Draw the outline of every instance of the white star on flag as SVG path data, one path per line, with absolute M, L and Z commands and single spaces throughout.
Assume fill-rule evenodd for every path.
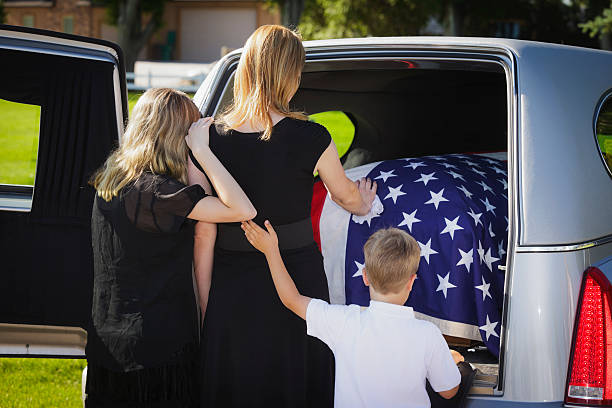
M 482 263 L 484 260 L 484 252 L 485 254 L 484 248 L 483 248 L 481 243 L 479 239 L 478 243 L 478 247 L 477 251 L 479 255 L 479 264 L 483 264 Z
M 366 263 L 362 264 L 356 261 L 354 261 L 354 262 L 358 269 L 356 273 L 351 276 L 354 277 L 363 276 L 363 270 L 365 266 L 365 264 Z
M 466 159 L 462 161 L 470 166 L 474 166 L 476 167 L 480 166 L 478 164 Z
M 505 171 L 500 169 L 497 167 L 493 166 L 492 169 L 498 174 L 502 174 L 506 175 L 506 172 Z
M 435 172 L 433 172 L 429 174 L 422 174 L 421 172 L 421 177 L 413 182 L 421 182 L 421 180 L 424 184 L 426 186 L 429 181 L 433 180 L 437 180 L 439 178 L 434 177 Z
M 454 165 L 449 163 L 440 163 L 444 166 L 448 169 L 448 168 L 452 168 L 457 169 L 457 166 Z
M 477 169 L 474 167 L 470 167 L 471 170 L 484 177 L 486 173 L 483 171 L 481 171 Z
M 492 238 L 496 236 L 492 229 L 492 223 L 490 223 L 489 226 L 488 231 L 490 235 L 491 239 Z
M 411 214 L 407 214 L 403 212 L 402 213 L 404 220 L 397 226 L 399 227 L 403 226 L 407 226 L 410 232 L 412 233 L 412 224 L 415 223 L 419 222 L 422 220 L 416 218 L 416 214 L 417 210 L 415 209 Z
M 436 288 L 436 292 L 441 291 L 442 291 L 446 300 L 447 297 L 447 290 L 451 288 L 455 288 L 457 287 L 453 284 L 449 282 L 449 277 L 450 273 L 449 271 L 443 279 L 440 275 L 437 275 L 439 281 L 439 285 L 437 289 Z
M 445 201 L 450 201 L 443 197 L 444 188 L 437 193 L 432 192 L 434 191 L 430 191 L 431 199 L 424 203 L 427 204 L 433 204 L 437 211 L 440 202 Z
M 488 197 L 485 197 L 485 200 L 480 199 L 480 200 L 485 206 L 486 207 L 486 211 L 491 211 L 495 216 L 495 212 L 494 211 L 496 207 L 492 205 L 492 204 L 488 202 Z
M 389 192 L 387 196 L 383 199 L 393 198 L 392 199 L 395 205 L 398 197 L 406 194 L 406 193 L 401 191 L 401 189 L 403 185 L 399 185 L 398 187 L 392 188 L 394 187 L 389 187 Z
M 488 268 L 491 272 L 493 271 L 492 266 L 493 263 L 500 260 L 498 259 L 500 258 L 493 257 L 491 254 L 491 248 L 489 248 L 485 254 L 484 257 L 484 261 Z
M 507 224 L 506 231 L 508 231 L 509 225 L 509 221 L 507 216 L 504 216 L 506 223 Z
M 480 182 L 475 184 L 478 184 L 482 186 L 484 192 L 489 191 L 494 194 L 493 190 L 483 181 Z
M 471 265 L 473 262 L 473 249 L 469 249 L 471 250 L 467 252 L 465 252 L 460 249 L 458 249 L 460 253 L 461 259 L 457 264 L 456 266 L 464 265 L 466 268 L 468 273 L 470 273 Z
M 482 281 L 482 285 L 475 286 L 475 288 L 480 290 L 482 291 L 483 299 L 483 303 L 488 295 L 492 300 L 492 297 L 489 291 L 490 283 L 488 283 L 483 279 L 485 278 L 481 276 Z
M 487 158 L 486 159 L 482 159 L 485 161 L 489 163 L 490 164 L 494 165 L 498 163 L 497 161 Z
M 421 242 L 417 241 L 420 247 L 420 252 L 422 258 L 423 256 L 428 264 L 429 264 L 429 256 L 434 254 L 438 254 L 438 252 L 431 248 L 431 237 L 427 243 L 428 244 L 422 244 Z
M 498 179 L 499 183 L 500 181 L 504 187 L 505 190 L 507 190 L 507 181 L 504 179 Z
M 473 194 L 469 191 L 463 185 L 460 187 L 456 187 L 464 193 L 467 198 L 471 198 Z
M 412 162 L 414 163 L 410 163 L 407 165 L 403 167 L 410 167 L 414 170 L 419 167 L 423 166 L 427 166 L 422 162 Z
M 436 156 L 428 156 L 429 159 L 440 161 L 445 161 L 446 159 L 447 158 Z
M 496 337 L 499 337 L 495 330 L 494 330 L 498 323 L 499 322 L 490 322 L 490 320 L 488 314 L 486 316 L 486 324 L 482 326 L 479 327 L 479 329 L 484 331 L 486 334 L 486 341 L 488 341 L 491 334 L 492 335 Z
M 473 219 L 476 227 L 479 223 L 480 224 L 484 226 L 480 218 L 482 215 L 482 213 L 475 213 L 473 209 L 471 207 L 470 210 L 468 213 L 468 215 L 470 215 Z
M 498 245 L 498 252 L 501 258 L 505 254 L 506 254 L 505 248 L 504 250 L 503 239 Z
M 379 179 L 383 179 L 383 182 L 386 182 L 388 177 L 394 177 L 398 176 L 392 173 L 394 173 L 394 169 L 390 170 L 392 171 L 387 172 L 383 171 L 380 171 L 380 175 L 379 176 L 375 178 L 375 180 Z
M 454 238 L 454 233 L 456 230 L 460 230 L 465 229 L 459 225 L 458 224 L 459 215 L 453 220 L 448 220 L 445 216 L 444 218 L 445 224 L 446 222 L 446 227 L 441 231 L 440 235 L 447 233 L 451 236 L 451 240 L 455 239 Z
M 465 180 L 463 176 L 462 175 L 451 170 L 451 171 L 446 172 L 449 174 L 455 179 L 459 178 L 460 179 L 465 182 Z

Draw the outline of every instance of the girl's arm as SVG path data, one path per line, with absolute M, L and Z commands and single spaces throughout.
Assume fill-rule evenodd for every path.
M 319 174 L 327 189 L 330 193 L 332 200 L 349 212 L 358 215 L 365 215 L 370 211 L 376 192 L 377 184 L 369 179 L 362 179 L 357 182 L 353 182 L 347 177 L 338 157 L 338 154 L 333 140 L 326 150 L 322 154 L 317 163 L 315 169 Z
M 283 304 L 302 319 L 306 320 L 306 310 L 312 298 L 301 295 L 297 289 L 282 260 L 279 249 L 277 236 L 269 221 L 265 221 L 265 225 L 268 232 L 265 231 L 252 221 L 242 222 L 242 227 L 248 240 L 255 248 L 264 253 L 269 266 L 273 281 L 278 294 Z
M 209 128 L 212 122 L 212 118 L 203 118 L 192 125 L 186 138 L 187 143 L 208 177 L 219 197 L 208 196 L 199 201 L 187 218 L 210 222 L 231 222 L 242 221 L 254 218 L 256 214 L 256 210 L 244 192 L 230 174 L 212 152 L 208 146 L 209 136 Z

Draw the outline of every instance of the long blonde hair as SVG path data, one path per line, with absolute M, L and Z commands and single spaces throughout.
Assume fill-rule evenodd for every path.
M 109 202 L 125 186 L 139 177 L 143 172 L 148 170 L 154 174 L 165 174 L 187 184 L 187 166 L 188 148 L 185 141 L 185 137 L 191 124 L 199 119 L 200 114 L 196 106 L 185 93 L 167 88 L 159 88 L 146 91 L 140 98 L 133 109 L 132 116 L 127 126 L 121 146 L 110 155 L 104 164 L 93 176 L 90 182 L 96 189 L 98 196 Z
M 299 34 L 282 26 L 276 25 L 265 25 L 258 28 L 248 39 L 245 45 L 235 74 L 233 95 L 235 100 L 221 115 L 218 120 L 226 128 L 235 128 L 247 122 L 257 128 L 265 128 L 261 140 L 269 140 L 274 125 L 268 111 L 272 109 L 285 116 L 303 120 L 308 119 L 303 112 L 290 111 L 289 104 L 291 98 L 299 87 L 301 73 L 305 60 L 305 52 Z

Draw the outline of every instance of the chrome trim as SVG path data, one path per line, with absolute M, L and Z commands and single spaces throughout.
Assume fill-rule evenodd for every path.
M 117 122 L 118 138 L 118 144 L 121 144 L 124 132 L 123 111 L 121 93 L 120 77 L 119 72 L 117 65 L 115 65 L 113 71 L 113 82 L 115 98 L 116 118 Z
M 601 150 L 597 136 L 597 122 L 604 104 L 608 101 L 612 95 L 612 89 L 609 89 L 604 93 L 599 102 L 596 108 L 593 123 L 593 133 L 594 135 L 596 148 L 597 148 L 604 166 L 607 170 L 611 178 L 612 176 L 612 169 L 608 165 L 608 164 L 604 158 L 604 154 Z
M 560 246 L 521 246 L 517 247 L 517 252 L 526 253 L 551 252 L 569 252 L 582 250 L 599 246 L 610 243 L 612 242 L 612 235 L 608 235 L 594 240 L 580 243 L 564 245 Z
M 13 355 L 35 356 L 84 357 L 85 353 L 85 347 L 87 340 L 87 332 L 83 329 L 78 327 L 53 326 L 0 323 L 0 355 L 8 356 Z

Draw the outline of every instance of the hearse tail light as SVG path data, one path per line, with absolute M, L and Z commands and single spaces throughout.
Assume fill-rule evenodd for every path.
M 592 267 L 585 271 L 583 278 L 576 316 L 570 359 L 565 403 L 592 406 L 612 405 L 612 325 L 611 312 L 612 286 L 607 278 L 599 269 Z

